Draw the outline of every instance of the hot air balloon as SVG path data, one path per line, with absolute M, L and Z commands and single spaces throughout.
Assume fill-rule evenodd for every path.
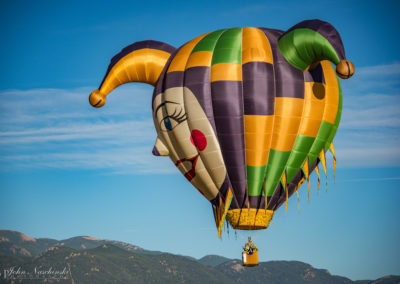
M 106 96 L 119 85 L 131 82 L 141 82 L 153 85 L 152 110 L 157 137 L 153 150 L 155 156 L 168 156 L 190 183 L 211 203 L 219 237 L 225 218 L 234 229 L 251 230 L 267 228 L 275 211 L 300 187 L 314 169 L 318 173 L 318 163 L 322 164 L 326 174 L 325 153 L 330 149 L 336 161 L 332 142 L 340 121 L 342 106 L 342 94 L 338 76 L 347 80 L 354 72 L 354 65 L 346 59 L 343 45 L 339 33 L 331 24 L 318 20 L 308 20 L 295 25 L 286 32 L 273 29 L 248 27 L 224 29 L 198 36 L 177 49 L 165 43 L 148 40 L 129 45 L 113 57 L 99 89 L 92 92 L 89 99 L 92 106 L 101 108 L 106 102 Z M 331 64 L 336 65 L 336 73 Z

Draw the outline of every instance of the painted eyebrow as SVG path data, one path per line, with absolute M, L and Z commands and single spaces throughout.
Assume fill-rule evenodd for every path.
M 172 101 L 166 101 L 164 102 L 157 107 L 155 111 L 155 115 L 157 113 L 160 108 L 168 103 L 177 104 L 178 105 L 180 104 Z

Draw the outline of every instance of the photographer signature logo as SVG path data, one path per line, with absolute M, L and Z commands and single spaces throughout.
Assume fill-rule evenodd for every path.
M 71 274 L 69 268 L 65 267 L 62 269 L 56 269 L 52 267 L 43 267 L 41 266 L 35 267 L 31 270 L 26 270 L 21 267 L 14 266 L 0 271 L 0 275 L 1 279 L 10 279 L 14 280 L 21 279 L 69 279 Z

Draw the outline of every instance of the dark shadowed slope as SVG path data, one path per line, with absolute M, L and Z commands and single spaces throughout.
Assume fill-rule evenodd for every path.
M 230 261 L 231 261 L 231 259 L 224 257 L 216 255 L 207 255 L 198 260 L 201 264 L 209 266 L 213 266 L 214 267 L 219 265 L 225 262 Z

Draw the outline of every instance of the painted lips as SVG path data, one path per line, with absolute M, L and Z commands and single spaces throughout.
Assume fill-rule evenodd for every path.
M 183 175 L 190 181 L 195 177 L 195 169 L 197 161 L 199 157 L 199 155 L 197 155 L 191 158 L 184 158 L 180 160 L 178 160 L 175 164 L 178 168 L 178 165 L 184 162 L 191 162 L 192 166 L 191 170 L 190 170 Z
M 207 140 L 204 134 L 199 130 L 196 129 L 191 132 L 190 140 L 193 145 L 200 151 L 202 151 L 206 148 L 207 144 Z M 191 170 L 190 170 L 183 175 L 190 181 L 194 178 L 196 174 L 195 171 L 196 164 L 199 157 L 199 153 L 197 155 L 191 158 L 184 158 L 175 162 L 175 167 L 184 162 L 191 162 L 192 166 Z

